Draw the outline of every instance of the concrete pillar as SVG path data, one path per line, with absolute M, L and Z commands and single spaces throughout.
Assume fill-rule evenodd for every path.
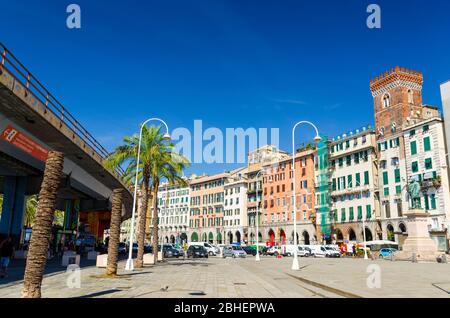
M 4 191 L 2 213 L 0 221 L 0 236 L 11 236 L 16 246 L 19 246 L 23 226 L 26 203 L 26 195 L 25 195 L 27 183 L 27 177 L 22 177 L 8 176 L 4 178 Z

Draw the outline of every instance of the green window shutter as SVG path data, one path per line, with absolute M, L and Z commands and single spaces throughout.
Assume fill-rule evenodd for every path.
M 395 169 L 394 173 L 395 175 L 395 182 L 397 183 L 401 181 L 400 173 L 400 169 Z
M 360 174 L 361 173 L 356 173 L 355 180 L 356 178 L 355 182 L 355 186 L 359 186 L 361 185 Z
M 384 145 L 385 150 L 389 149 L 388 148 L 388 142 L 386 141 L 385 140 Z
M 381 151 L 381 143 L 378 143 L 378 151 Z
M 424 151 L 429 151 L 431 150 L 430 137 L 426 137 L 423 139 L 424 147 Z
M 425 208 L 425 210 L 429 210 L 429 196 L 426 194 L 424 194 Z
M 354 218 L 354 209 L 355 208 L 351 207 L 349 209 L 349 221 L 352 221 Z
M 364 173 L 364 183 L 365 185 L 369 185 L 370 180 L 369 179 L 369 173 L 370 172 L 366 171 Z
M 348 187 L 350 188 L 354 187 L 352 180 L 352 175 L 348 175 L 347 180 Z
M 348 139 L 346 142 L 346 148 L 347 150 L 350 146 L 350 142 Z
M 388 178 L 388 173 L 389 172 L 385 171 L 383 173 L 383 184 L 386 185 L 389 183 Z
M 401 187 L 402 186 L 398 185 L 396 187 L 396 193 L 397 195 L 401 195 Z
M 358 220 L 361 220 L 362 218 L 362 206 L 358 206 L 357 210 L 358 208 L 358 217 L 357 215 Z
M 387 187 L 385 188 L 384 189 L 384 196 L 389 196 L 389 188 Z
M 412 172 L 414 173 L 418 172 L 418 163 L 419 162 L 415 161 L 413 162 L 412 163 Z
M 343 189 L 346 189 L 346 182 L 345 177 L 342 177 Z
M 435 210 L 436 208 L 436 199 L 435 194 L 431 194 L 430 196 L 431 202 L 431 209 Z
M 411 143 L 410 141 L 410 146 L 411 150 L 409 151 L 411 151 L 411 155 L 416 155 L 417 153 L 417 145 L 416 141 L 412 141 Z
M 389 142 L 390 149 L 391 148 L 393 148 L 393 142 L 392 138 Z
M 342 208 L 341 211 L 341 222 L 345 222 L 346 220 L 346 213 L 345 208 Z
M 433 168 L 432 162 L 432 158 L 428 158 L 426 159 L 425 160 L 425 169 L 428 170 Z
M 371 205 L 366 205 L 366 219 L 371 219 L 372 213 Z
M 333 178 L 332 183 L 332 190 L 335 191 L 336 189 L 336 178 Z

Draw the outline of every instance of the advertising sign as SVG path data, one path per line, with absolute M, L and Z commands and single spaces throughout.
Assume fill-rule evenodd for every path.
M 23 133 L 16 128 L 9 124 L 1 134 L 0 138 L 11 144 L 32 156 L 42 161 L 46 161 L 48 154 L 48 150 L 39 144 L 32 140 Z

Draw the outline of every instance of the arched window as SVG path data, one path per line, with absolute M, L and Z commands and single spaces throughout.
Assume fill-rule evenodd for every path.
M 385 108 L 390 107 L 390 98 L 389 94 L 385 94 L 383 97 L 383 107 Z
M 408 102 L 409 104 L 413 104 L 414 102 L 414 95 L 412 90 L 410 88 L 408 91 Z

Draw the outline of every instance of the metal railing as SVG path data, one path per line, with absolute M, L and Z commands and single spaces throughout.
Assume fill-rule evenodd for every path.
M 49 112 L 62 121 L 73 133 L 84 141 L 84 143 L 91 147 L 103 160 L 110 154 L 87 130 L 49 91 L 45 87 L 1 42 L 0 44 L 1 59 L 0 68 L 0 72 L 5 70 L 18 82 L 25 88 L 25 98 L 30 94 L 33 96 L 45 106 L 45 112 Z M 115 172 L 122 176 L 124 172 L 122 168 L 118 167 Z

